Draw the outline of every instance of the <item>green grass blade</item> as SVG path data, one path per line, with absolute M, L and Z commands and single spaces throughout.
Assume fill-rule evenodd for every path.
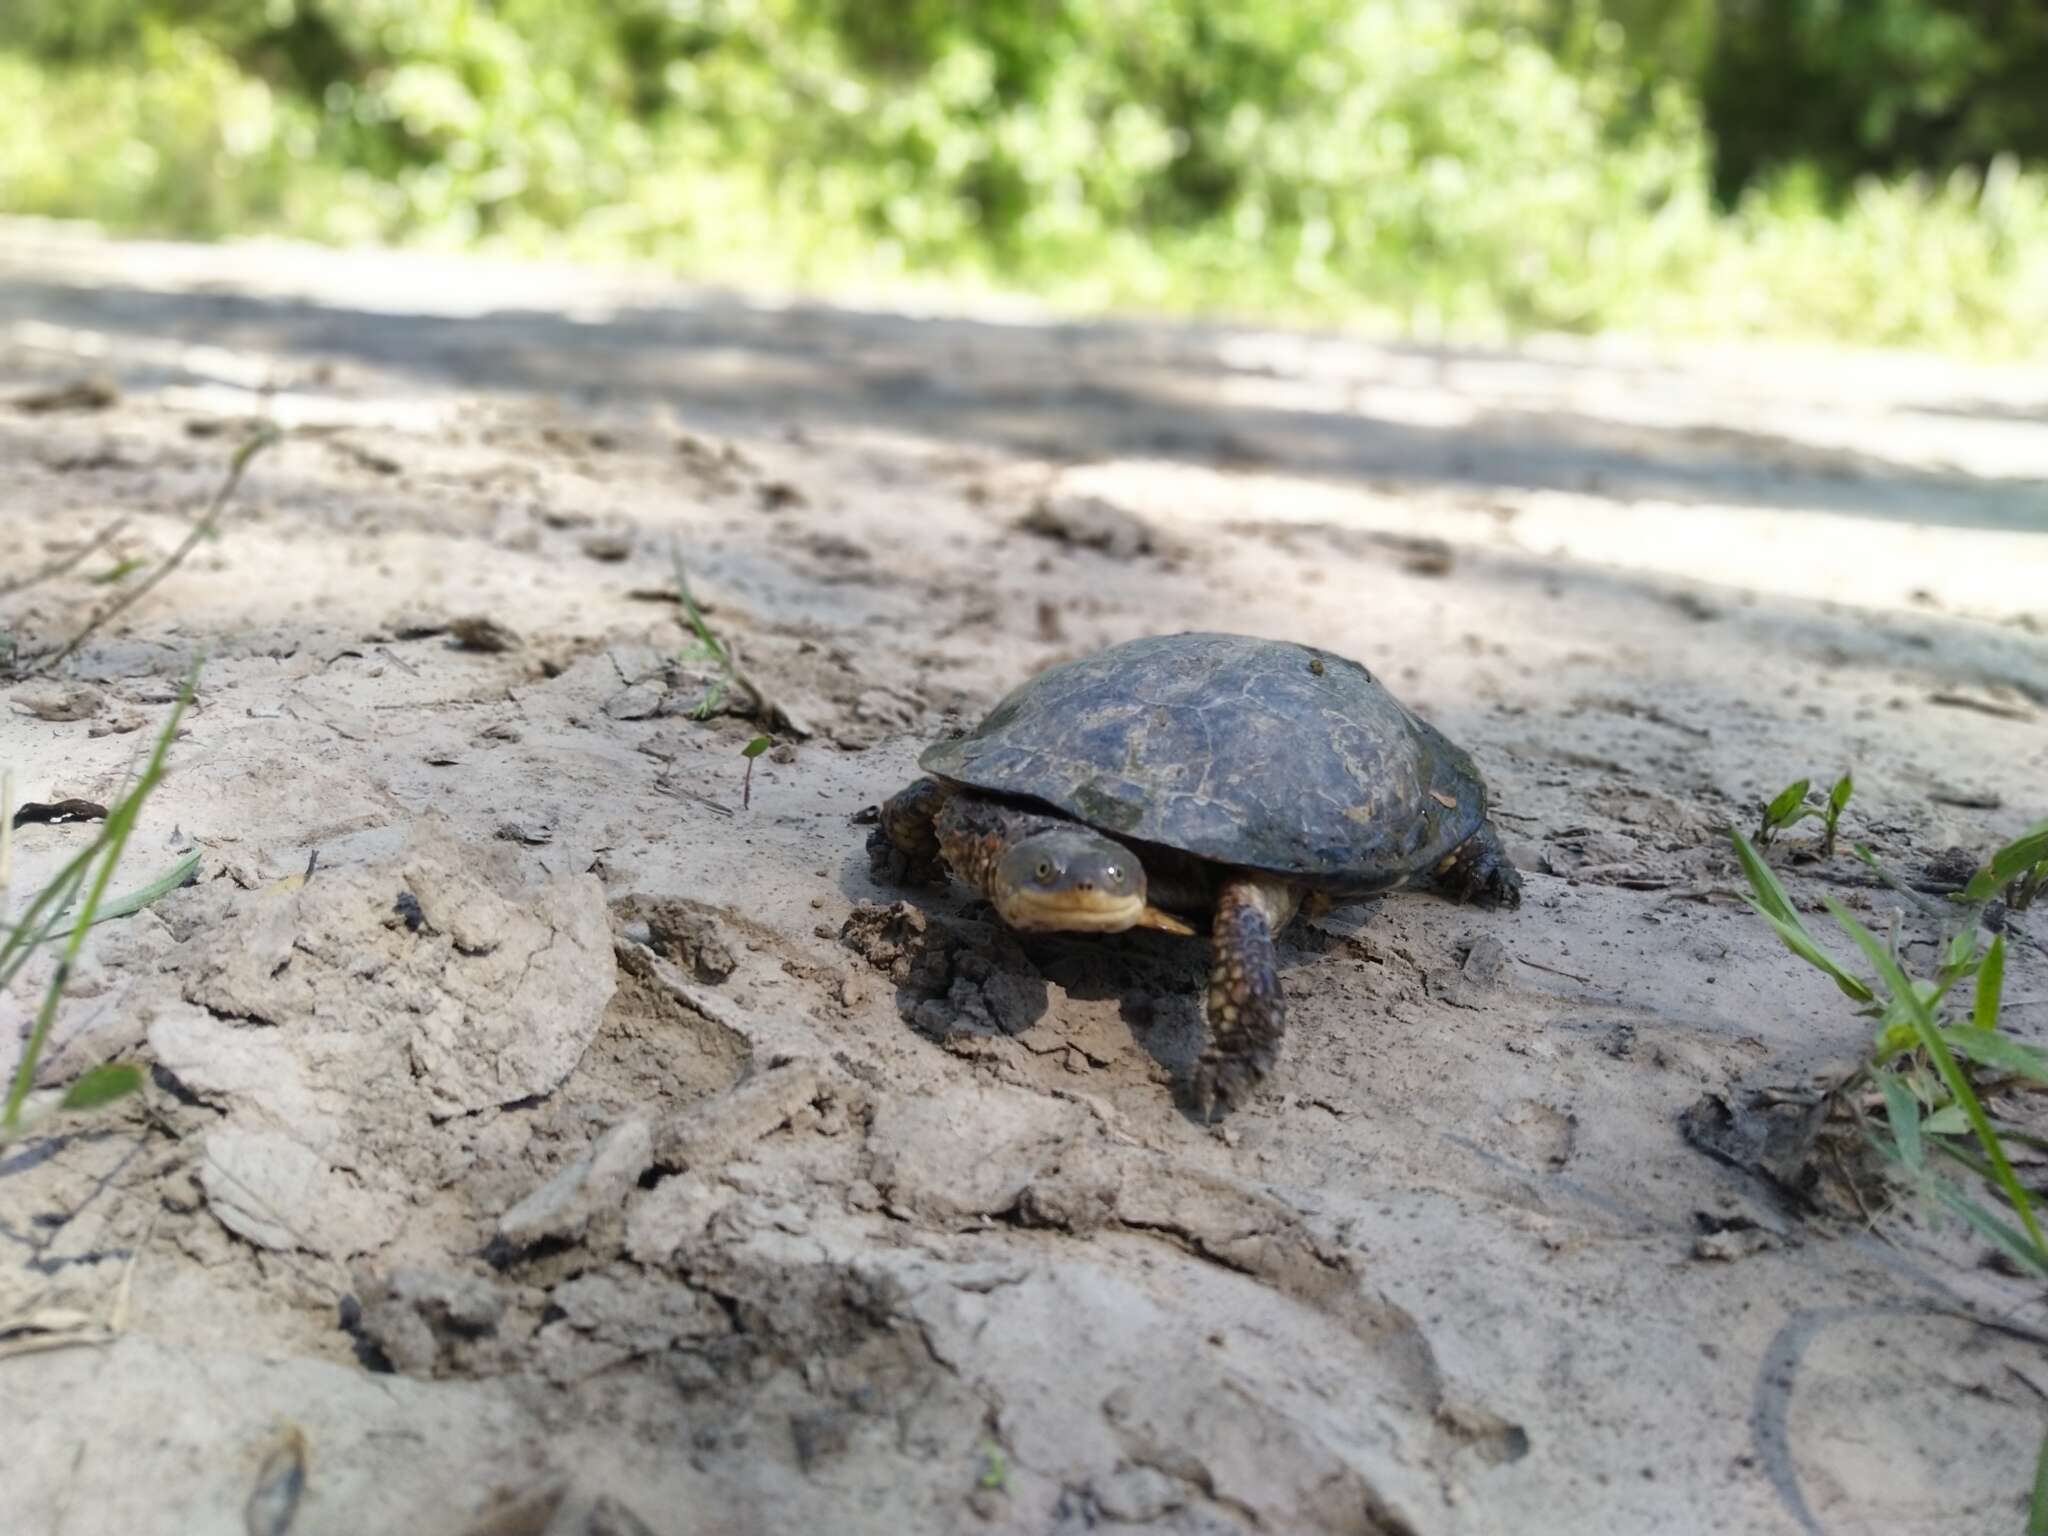
M 1972 1012 L 1972 1022 L 1975 1028 L 1986 1032 L 1995 1030 L 2001 1002 L 2005 952 L 2004 937 L 2002 933 L 1995 937 L 1978 970 Z
M 2031 828 L 1995 852 L 1987 863 L 1973 877 L 1965 891 L 1965 899 L 1974 902 L 1987 902 L 2008 883 L 2048 857 L 2048 820 Z
M 1968 1135 L 1971 1129 L 1967 1118 L 1958 1106 L 1950 1104 L 1929 1115 L 1921 1124 L 1922 1131 L 1930 1135 Z
M 729 657 L 724 647 L 710 628 L 690 590 L 679 547 L 671 543 L 672 566 L 679 604 L 684 609 L 686 620 L 709 656 L 723 665 L 729 665 Z
M 1957 932 L 1951 940 L 1947 949 L 1942 969 L 1952 980 L 1973 973 L 1979 963 L 1977 948 L 1977 930 L 1973 926 Z
M 2025 1235 L 1942 1180 L 1937 1180 L 1934 1187 L 1937 1198 L 1987 1239 L 2015 1260 L 2023 1270 L 2048 1277 L 2048 1256 L 2031 1247 Z
M 1831 897 L 1823 897 L 1825 905 L 1851 939 L 1861 948 L 1894 998 L 1904 1002 L 1917 1033 L 1951 1097 L 1967 1117 L 1991 1165 L 1995 1183 L 2011 1203 L 2033 1245 L 2038 1267 L 2048 1270 L 2048 1243 L 2035 1217 L 2030 1198 L 2014 1172 L 1998 1136 L 1920 994 L 1885 947 L 1866 927 Z
M 162 874 L 138 889 L 103 902 L 93 919 L 95 925 L 123 918 L 142 910 L 170 892 L 190 882 L 199 870 L 201 855 L 195 850 L 182 858 Z M 72 904 L 68 895 L 38 933 L 25 946 L 31 949 L 56 937 L 58 925 Z M 0 969 L 0 986 L 11 977 L 23 961 L 17 959 L 7 969 Z M 74 880 L 71 888 L 74 895 L 79 882 Z
M 1994 1031 L 1967 1027 L 1956 1029 L 1943 1029 L 1940 1033 L 1942 1040 L 1957 1054 L 1993 1070 L 2007 1072 L 2033 1082 L 2048 1082 L 2048 1056 L 2039 1049 Z
M 93 585 L 112 585 L 121 581 L 138 570 L 145 568 L 149 562 L 138 557 L 131 557 L 117 561 L 114 566 L 89 578 Z
M 1777 918 L 1803 931 L 1803 927 L 1786 893 L 1773 872 L 1739 828 L 1730 827 L 1729 832 L 1744 873 L 1755 893 L 1756 904 L 1769 916 Z
M 2048 1435 L 2045 1435 L 2038 1454 L 2028 1513 L 2027 1536 L 2048 1536 Z
M 1746 897 L 1777 933 L 1788 949 L 1830 977 L 1844 994 L 1859 1002 L 1875 1002 L 1875 995 L 1867 984 L 1846 971 L 1822 949 L 1795 917 L 1780 917 L 1755 897 Z
M 0 941 L 0 988 L 9 982 L 37 945 L 53 931 L 63 912 L 68 909 L 92 862 L 106 846 L 107 835 L 104 826 L 99 835 L 68 862 L 37 894 L 19 920 L 10 928 L 4 941 Z
M 1897 1056 L 1917 1048 L 1917 1035 L 1910 1024 L 1896 1017 L 1896 1010 L 1888 1010 L 1874 1036 L 1872 1051 L 1872 1065 L 1881 1066 Z
M 1800 809 L 1810 788 L 1810 779 L 1803 778 L 1785 787 L 1766 807 L 1763 819 L 1763 827 L 1767 830 L 1789 824 L 1796 810 Z
M 691 713 L 691 718 L 702 720 L 707 719 L 714 713 L 723 701 L 727 693 L 726 685 L 721 681 L 715 681 L 708 686 L 698 704 Z
M 2048 856 L 2048 821 L 2029 830 L 1996 852 L 1988 865 L 1997 884 L 2001 885 L 2023 873 Z
M 1884 1099 L 1888 1123 L 1902 1159 L 1907 1167 L 1916 1171 L 1925 1166 L 1918 1102 L 1906 1083 L 1894 1073 L 1879 1074 L 1879 1083 Z
M 126 893 L 103 904 L 94 919 L 95 923 L 102 923 L 131 915 L 142 910 L 167 894 L 188 884 L 197 875 L 202 856 L 195 850 L 182 858 L 165 872 L 136 890 Z
M 1852 775 L 1844 773 L 1831 789 L 1828 801 L 1830 811 L 1833 817 L 1837 817 L 1850 801 L 1853 791 Z
M 110 1063 L 87 1071 L 72 1083 L 60 1102 L 59 1109 L 75 1111 L 95 1108 L 140 1090 L 143 1080 L 142 1068 L 129 1063 Z
M 1939 1006 L 1949 993 L 1966 975 L 1967 971 L 1947 971 L 1940 981 L 1925 986 L 1922 994 L 1929 1009 L 1938 1012 Z
M 196 661 L 181 689 L 179 699 L 156 741 L 144 770 L 129 791 L 110 808 L 102 833 L 94 846 L 105 850 L 91 879 L 21 1055 L 0 1116 L 0 1135 L 16 1130 L 55 1016 L 57 1007 L 84 940 L 104 900 L 106 888 L 145 801 L 161 779 L 168 750 L 196 688 L 198 667 Z

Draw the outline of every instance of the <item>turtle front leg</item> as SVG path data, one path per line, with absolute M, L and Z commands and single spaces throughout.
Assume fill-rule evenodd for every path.
M 1517 909 L 1521 903 L 1522 879 L 1507 855 L 1491 822 L 1482 822 L 1474 834 L 1437 865 L 1429 881 L 1430 888 L 1447 899 L 1488 908 Z
M 947 798 L 945 790 L 931 778 L 921 778 L 881 805 L 878 825 L 867 841 L 871 867 L 878 878 L 897 884 L 917 886 L 944 883 L 947 874 L 936 823 Z
M 1245 1101 L 1275 1063 L 1284 1030 L 1285 1006 L 1278 970 L 1275 936 L 1293 918 L 1302 897 L 1299 888 L 1279 880 L 1245 875 L 1226 882 L 1217 898 L 1212 939 L 1212 961 L 1206 1000 L 1208 1039 L 1192 1080 L 1194 1106 L 1204 1119 L 1211 1119 Z

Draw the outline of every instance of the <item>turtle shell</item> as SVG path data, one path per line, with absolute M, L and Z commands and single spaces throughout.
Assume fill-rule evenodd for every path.
M 968 735 L 931 746 L 919 760 L 925 772 L 976 790 L 1036 801 L 1121 839 L 1163 845 L 1219 864 L 1290 875 L 1312 885 L 1363 893 L 1387 889 L 1430 867 L 1469 837 L 1486 817 L 1485 787 L 1469 757 L 1401 705 L 1360 664 L 1297 644 L 1228 634 L 1188 633 L 1135 640 L 1048 669 L 1015 689 Z

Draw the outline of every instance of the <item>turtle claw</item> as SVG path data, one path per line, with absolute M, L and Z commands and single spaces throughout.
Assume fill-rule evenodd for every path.
M 1240 1055 L 1207 1055 L 1197 1064 L 1190 1083 L 1190 1098 L 1197 1117 L 1205 1124 L 1215 1124 L 1227 1114 L 1248 1102 L 1270 1073 L 1275 1060 L 1273 1052 L 1259 1051 Z
M 867 844 L 870 872 L 878 882 L 892 886 L 921 887 L 943 884 L 947 877 L 946 868 L 940 860 L 910 853 L 894 845 L 881 829 L 869 833 Z
M 943 790 L 929 778 L 918 780 L 879 807 L 878 824 L 866 840 L 872 874 L 881 882 L 902 886 L 923 886 L 943 884 L 948 876 L 933 822 L 946 797 Z

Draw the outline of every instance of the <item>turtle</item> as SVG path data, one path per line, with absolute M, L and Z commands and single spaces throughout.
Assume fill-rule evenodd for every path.
M 1274 938 L 1291 920 L 1410 885 L 1481 907 L 1518 908 L 1522 882 L 1487 814 L 1487 789 L 1470 757 L 1402 704 L 1360 663 L 1304 644 L 1235 634 L 1194 632 L 1139 638 L 1048 667 L 1010 692 L 968 733 L 930 745 L 918 759 L 923 775 L 881 806 L 869 849 L 884 876 L 914 886 L 957 877 L 1016 931 L 1115 932 L 1144 927 L 1193 936 L 1192 918 L 1208 920 L 1211 950 L 1205 1005 L 1208 1033 L 1189 1086 L 1196 1111 L 1207 1121 L 1245 1101 L 1274 1068 L 1286 1023 Z

